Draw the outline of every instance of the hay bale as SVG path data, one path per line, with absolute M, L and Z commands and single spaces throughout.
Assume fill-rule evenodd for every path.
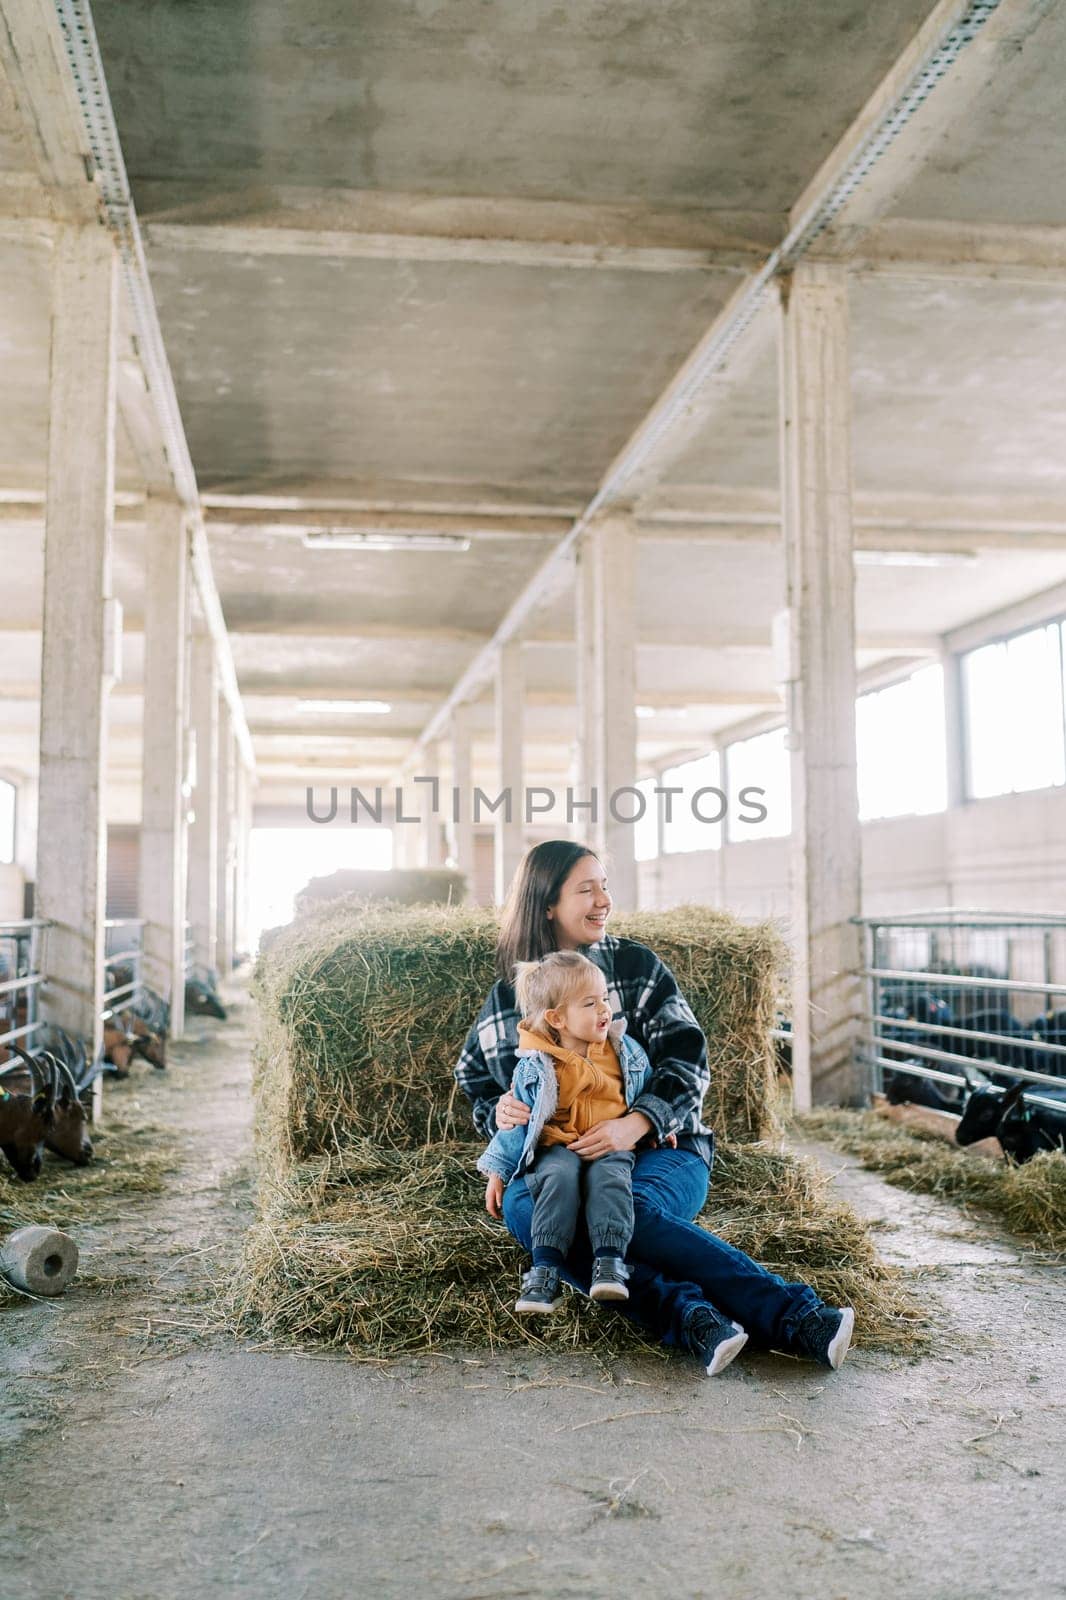
M 456 1094 L 452 1072 L 464 1039 L 492 983 L 497 922 L 494 912 L 462 907 L 411 907 L 342 902 L 284 929 L 260 958 L 255 977 L 261 1029 L 256 1071 L 260 1145 L 274 1165 L 326 1152 L 366 1135 L 379 1144 L 413 1145 L 446 1139 L 470 1131 L 468 1107 Z M 673 968 L 708 1039 L 713 1076 L 705 1116 L 721 1135 L 741 1139 L 763 1138 L 775 1128 L 772 1059 L 769 1035 L 783 947 L 772 925 L 747 926 L 723 913 L 691 907 L 620 919 L 617 932 L 648 944 Z
M 391 1151 L 362 1138 L 293 1168 L 265 1195 L 263 1216 L 251 1231 L 232 1306 L 241 1331 L 282 1343 L 315 1343 L 344 1348 L 359 1360 L 459 1346 L 594 1347 L 606 1354 L 653 1346 L 612 1310 L 571 1294 L 558 1315 L 531 1323 L 512 1312 L 524 1256 L 502 1225 L 489 1220 L 482 1207 L 483 1181 L 473 1170 L 480 1145 L 449 1142 Z M 788 1278 L 804 1277 L 829 1301 L 854 1305 L 859 1339 L 865 1346 L 909 1350 L 921 1343 L 919 1312 L 904 1291 L 899 1273 L 879 1262 L 865 1223 L 829 1193 L 828 1178 L 812 1164 L 765 1145 L 723 1146 L 704 1223 Z
M 345 898 L 364 900 L 382 899 L 397 904 L 462 903 L 467 891 L 467 875 L 457 870 L 440 868 L 436 869 L 394 869 L 383 871 L 356 869 L 341 869 L 328 875 L 312 878 L 295 899 L 295 914 L 302 916 L 330 902 Z
M 912 1192 L 926 1193 L 991 1212 L 1029 1242 L 1056 1254 L 1066 1250 L 1066 1153 L 1045 1151 L 1023 1165 L 972 1159 L 967 1151 L 948 1145 L 935 1135 L 890 1124 L 875 1113 L 829 1109 L 811 1112 L 796 1118 L 796 1128 L 856 1156 L 864 1166 L 881 1174 L 888 1182 Z

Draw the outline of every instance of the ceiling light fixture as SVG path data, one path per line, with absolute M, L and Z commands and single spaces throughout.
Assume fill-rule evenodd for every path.
M 856 565 L 869 566 L 930 568 L 969 565 L 978 560 L 978 552 L 962 550 L 956 551 L 889 550 L 864 549 L 854 551 L 854 561 Z
M 335 529 L 306 529 L 301 542 L 306 549 L 333 550 L 414 551 L 441 551 L 464 552 L 470 549 L 470 539 L 464 535 L 448 533 L 429 533 L 399 530 L 366 531 L 339 528 Z
M 387 714 L 393 709 L 389 703 L 377 700 L 315 699 L 308 699 L 297 702 L 300 711 L 351 714 Z

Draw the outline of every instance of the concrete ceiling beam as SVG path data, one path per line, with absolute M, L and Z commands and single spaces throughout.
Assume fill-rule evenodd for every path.
M 101 218 L 101 193 L 94 180 L 95 164 L 67 64 L 63 33 L 55 8 L 35 0 L 4 0 L 0 40 L 0 68 L 22 113 L 21 128 L 33 153 L 40 182 L 40 208 L 52 221 L 93 223 Z M 11 197 L 25 203 L 31 198 L 24 188 Z
M 367 639 L 374 642 L 476 644 L 486 641 L 491 635 L 441 627 L 399 623 L 379 624 L 353 623 L 349 632 L 339 633 L 334 623 L 317 626 L 311 621 L 287 624 L 252 618 L 245 623 L 231 624 L 231 633 L 268 642 L 306 638 L 319 644 L 334 643 L 339 649 Z M 696 625 L 675 624 L 667 628 L 643 626 L 637 641 L 642 647 L 700 649 L 712 651 L 769 651 L 771 647 L 768 629 L 725 629 Z M 858 650 L 913 654 L 935 653 L 939 646 L 937 634 L 862 634 L 857 641 Z M 574 649 L 573 634 L 536 633 L 522 637 L 528 649 Z M 6 637 L 22 637 L 40 632 L 38 623 L 22 625 L 8 621 L 0 630 L 0 647 Z M 128 618 L 123 631 L 131 636 L 143 633 L 143 618 Z M 268 694 L 274 691 L 258 688 L 255 693 Z M 346 692 L 342 698 L 362 698 Z
M 445 196 L 400 192 L 268 187 L 223 191 L 186 201 L 173 193 L 174 184 L 142 184 L 140 194 L 148 241 L 152 248 L 250 256 L 300 256 L 654 272 L 744 270 L 774 246 L 782 231 L 783 218 L 767 213 L 715 213 L 698 209 L 509 198 Z
M 1066 283 L 1066 227 L 1049 226 L 893 219 L 874 226 L 863 239 L 850 265 L 859 272 L 905 279 L 1049 284 Z
M 1057 548 L 1066 535 L 1066 503 L 1032 496 L 986 497 L 870 493 L 861 491 L 855 494 L 853 522 L 859 548 L 882 548 L 890 535 L 892 547 L 927 550 L 930 537 L 957 534 L 960 539 L 944 548 Z M 301 508 L 248 504 L 235 495 L 227 507 L 205 507 L 205 523 L 211 532 L 247 530 L 293 537 L 312 530 L 412 533 L 453 532 L 473 539 L 498 537 L 562 538 L 573 522 L 556 509 L 531 507 L 468 512 L 427 510 L 422 506 L 354 509 L 309 503 Z M 781 532 L 778 491 L 746 488 L 725 491 L 683 485 L 656 488 L 633 506 L 634 523 L 639 537 L 647 541 L 775 541 Z M 43 528 L 43 493 L 0 487 L 0 525 Z M 137 532 L 144 527 L 144 496 L 129 492 L 116 497 L 115 526 Z M 140 385 L 139 405 L 146 397 L 139 369 L 125 369 L 130 385 Z M 154 449 L 152 428 L 143 429 L 147 455 Z M 912 535 L 914 544 L 900 543 Z

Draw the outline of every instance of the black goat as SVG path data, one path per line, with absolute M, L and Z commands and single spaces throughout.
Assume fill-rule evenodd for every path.
M 941 1083 L 930 1078 L 900 1071 L 893 1072 L 886 1067 L 883 1073 L 883 1085 L 886 1098 L 890 1104 L 911 1104 L 928 1107 L 958 1115 L 960 1110 L 964 1091 L 953 1085 Z M 920 1072 L 927 1070 L 929 1063 L 921 1059 L 911 1058 L 905 1062 Z
M 1048 1105 L 1025 1102 L 1025 1082 L 1019 1081 L 1006 1091 L 991 1086 L 976 1088 L 971 1091 L 956 1133 L 956 1142 L 962 1147 L 989 1137 L 996 1137 L 1009 1158 L 1020 1164 L 1029 1161 L 1042 1150 L 1066 1150 L 1066 1102 L 1059 1111 Z M 1057 1098 L 1062 1091 L 1050 1090 L 1048 1094 Z M 1046 1092 L 1041 1088 L 1035 1091 L 1042 1095 Z
M 192 1015 L 209 1016 L 226 1021 L 227 1013 L 217 991 L 217 974 L 205 967 L 195 967 L 186 975 L 185 990 L 186 1012 Z

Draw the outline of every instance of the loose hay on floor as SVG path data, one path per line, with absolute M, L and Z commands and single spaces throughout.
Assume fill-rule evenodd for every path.
M 41 1176 L 32 1184 L 21 1183 L 5 1165 L 0 1172 L 0 1235 L 27 1224 L 36 1223 L 70 1231 L 83 1224 L 99 1224 L 114 1220 L 136 1207 L 144 1196 L 162 1192 L 165 1175 L 177 1165 L 178 1151 L 172 1132 L 151 1123 L 109 1115 L 105 1126 L 93 1130 L 94 1158 L 89 1166 L 76 1167 L 47 1151 Z M 0 1305 L 21 1298 L 0 1277 Z
M 261 1217 L 251 1230 L 233 1307 L 241 1330 L 269 1340 L 344 1347 L 361 1360 L 450 1347 L 529 1345 L 558 1349 L 593 1345 L 608 1353 L 641 1347 L 645 1341 L 615 1313 L 570 1294 L 560 1314 L 534 1322 L 516 1317 L 512 1308 L 524 1256 L 500 1224 L 493 1223 L 482 1210 L 483 1182 L 473 1171 L 480 1145 L 443 1143 L 407 1150 L 384 1149 L 363 1139 L 294 1167 L 264 1193 Z M 871 1347 L 911 1350 L 920 1342 L 920 1318 L 897 1273 L 879 1260 L 865 1223 L 828 1192 L 828 1179 L 813 1165 L 765 1145 L 722 1148 L 704 1223 L 788 1278 L 804 1277 L 828 1300 L 856 1307 L 859 1342 Z
M 1066 1154 L 1047 1151 L 1021 1166 L 976 1158 L 934 1136 L 904 1129 L 874 1113 L 827 1109 L 796 1117 L 797 1129 L 858 1157 L 864 1166 L 883 1175 L 888 1182 L 911 1191 L 931 1194 L 994 1213 L 1028 1242 L 1053 1253 L 1066 1252 Z
M 452 1070 L 467 1033 L 492 985 L 497 922 L 493 912 L 462 907 L 405 907 L 349 901 L 296 921 L 261 955 L 255 978 L 261 1025 L 256 1082 L 259 1152 L 272 1167 L 323 1153 L 367 1135 L 382 1144 L 414 1145 L 467 1135 L 471 1128 L 467 1103 L 457 1102 Z M 751 927 L 722 912 L 690 907 L 620 919 L 612 931 L 648 943 L 673 968 L 709 1042 L 713 1080 L 705 1111 L 712 1125 L 727 1137 L 756 1140 L 776 1130 L 770 1038 L 776 989 L 783 959 L 780 937 L 770 924 Z
M 41 1176 L 32 1184 L 21 1183 L 6 1166 L 0 1172 L 0 1228 L 14 1227 L 33 1222 L 62 1227 L 85 1221 L 106 1220 L 136 1202 L 136 1196 L 162 1192 L 165 1174 L 177 1164 L 177 1150 L 171 1131 L 150 1123 L 108 1117 L 105 1127 L 92 1130 L 95 1157 L 87 1167 L 77 1167 L 46 1151 Z

